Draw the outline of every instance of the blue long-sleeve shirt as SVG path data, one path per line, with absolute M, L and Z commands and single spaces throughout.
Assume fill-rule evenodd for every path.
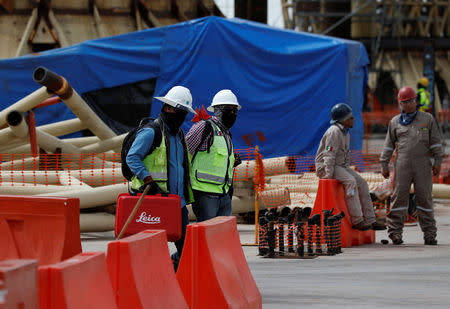
M 180 198 L 182 207 L 185 207 L 186 201 L 184 194 L 184 169 L 183 165 L 184 157 L 184 151 L 183 144 L 178 134 L 172 135 L 174 134 L 169 133 L 169 159 L 168 163 L 169 169 L 169 180 L 168 187 L 169 193 L 178 195 Z M 138 178 L 142 180 L 150 174 L 143 162 L 153 144 L 155 133 L 154 128 L 144 128 L 139 130 L 133 143 L 126 157 L 126 161 L 130 169 Z M 171 131 L 166 127 L 167 132 Z

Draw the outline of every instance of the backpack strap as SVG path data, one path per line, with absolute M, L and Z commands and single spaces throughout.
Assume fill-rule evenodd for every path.
M 207 137 L 211 135 L 213 132 L 213 124 L 212 124 L 210 119 L 206 120 L 205 119 L 205 124 L 200 141 L 192 156 L 192 160 L 193 162 L 195 158 L 199 150 L 199 149 L 204 143 Z M 207 146 L 207 151 L 209 154 L 210 148 L 212 146 L 214 139 L 212 139 L 212 143 L 210 140 Z

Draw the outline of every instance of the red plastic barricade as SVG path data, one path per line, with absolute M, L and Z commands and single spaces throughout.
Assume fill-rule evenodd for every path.
M 261 295 L 251 274 L 242 250 L 235 217 L 217 217 L 206 221 L 188 225 L 182 256 L 176 275 L 188 304 L 190 308 L 262 308 L 262 300 Z
M 181 201 L 179 195 L 169 194 L 166 196 L 159 195 L 146 195 L 144 199 L 131 223 L 128 226 L 123 236 L 127 236 L 135 234 L 148 229 L 166 230 L 167 240 L 171 241 L 175 241 L 179 239 L 181 235 Z M 127 193 L 123 193 L 118 196 L 117 203 L 117 207 L 115 225 L 115 237 L 119 235 L 129 216 L 140 198 L 140 194 L 136 196 L 131 196 Z
M 0 260 L 15 258 L 30 258 L 37 259 L 40 265 L 44 265 L 61 261 L 77 254 L 81 252 L 81 244 L 79 222 L 79 200 L 74 198 L 49 197 L 12 196 L 6 195 L 0 195 Z
M 87 253 L 82 253 L 62 262 L 46 266 L 39 267 L 39 301 L 40 309 L 76 309 L 81 308 L 112 309 L 117 308 L 107 270 L 105 255 L 103 252 L 91 252 Z
M 108 269 L 117 304 L 119 309 L 125 309 L 156 308 L 161 309 L 184 308 L 188 307 L 175 275 L 171 258 L 170 258 L 165 231 L 161 230 L 148 230 L 140 233 L 108 244 L 107 261 Z
M 5 309 L 16 309 L 20 308 L 33 309 L 37 309 L 38 305 L 37 266 L 38 268 L 37 260 L 5 260 L 0 262 L 0 308 Z
M 345 215 L 341 222 L 341 246 L 344 248 L 358 245 L 374 243 L 375 241 L 375 230 L 361 231 L 352 229 L 352 226 L 345 199 L 344 187 L 340 182 L 334 179 L 320 179 L 317 193 L 312 213 L 313 214 L 320 213 L 323 217 L 322 210 L 334 208 L 334 214 L 344 211 Z

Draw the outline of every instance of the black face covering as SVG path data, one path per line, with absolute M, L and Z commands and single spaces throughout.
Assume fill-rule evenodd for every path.
M 222 124 L 228 129 L 230 129 L 234 124 L 236 120 L 237 116 L 237 108 L 233 106 L 222 106 L 224 105 L 215 107 L 214 112 L 215 116 L 220 119 Z
M 181 110 L 174 113 L 163 112 L 161 116 L 161 117 L 165 123 L 166 123 L 170 130 L 173 134 L 177 133 L 179 129 L 183 123 L 187 115 L 187 112 Z

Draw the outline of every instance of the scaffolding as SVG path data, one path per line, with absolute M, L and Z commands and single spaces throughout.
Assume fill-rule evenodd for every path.
M 281 0 L 285 27 L 289 29 L 333 36 L 360 41 L 364 44 L 371 60 L 369 78 L 369 85 L 373 93 L 384 93 L 393 92 L 381 101 L 394 101 L 395 92 L 388 89 L 379 90 L 391 81 L 397 89 L 406 84 L 415 86 L 419 78 L 423 75 L 429 74 L 432 80 L 430 92 L 435 96 L 435 103 L 438 110 L 442 110 L 444 102 L 448 102 L 448 91 L 450 87 L 450 11 L 450 1 L 428 0 Z M 434 76 L 433 72 L 437 72 L 440 85 L 434 82 Z M 436 60 L 429 64 L 424 58 L 431 57 Z M 433 65 L 430 71 L 429 65 Z

